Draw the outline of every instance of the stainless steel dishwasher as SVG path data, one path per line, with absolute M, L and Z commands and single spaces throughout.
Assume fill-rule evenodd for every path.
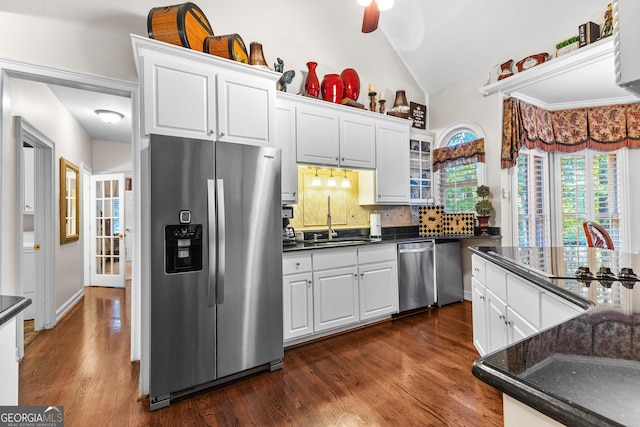
M 398 266 L 399 312 L 430 306 L 436 304 L 440 306 L 464 300 L 462 273 L 459 242 L 454 240 L 429 240 L 427 241 L 398 244 Z
M 435 283 L 434 260 L 434 241 L 423 241 L 425 242 L 403 243 L 398 244 L 398 274 L 399 296 L 399 312 L 405 311 L 433 305 L 435 301 L 434 296 Z

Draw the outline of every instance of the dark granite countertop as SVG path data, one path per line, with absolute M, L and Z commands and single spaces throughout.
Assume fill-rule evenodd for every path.
M 502 235 L 496 234 L 499 230 L 494 229 L 494 233 L 488 236 L 476 235 L 461 235 L 419 236 L 418 226 L 414 227 L 397 227 L 383 228 L 383 234 L 381 239 L 370 239 L 368 235 L 369 228 L 346 230 L 338 230 L 338 237 L 328 241 L 326 230 L 315 232 L 305 232 L 305 240 L 291 245 L 283 245 L 283 252 L 288 252 L 304 250 L 319 249 L 377 244 L 417 242 L 433 240 L 440 241 L 444 241 L 468 239 L 501 239 Z M 318 241 L 314 241 L 313 237 L 314 233 L 318 235 Z
M 587 263 L 592 268 L 609 264 L 616 275 L 622 267 L 632 267 L 636 272 L 640 271 L 640 255 L 603 250 L 560 248 L 493 248 L 472 247 L 471 251 L 561 296 L 587 308 L 586 312 L 562 324 L 543 331 L 531 337 L 478 359 L 472 369 L 475 376 L 510 396 L 566 425 L 627 426 L 640 426 L 640 285 L 631 280 L 576 280 L 572 275 L 571 265 Z M 539 254 L 538 259 L 529 257 L 535 252 Z M 539 259 L 547 259 L 549 266 Z
M 16 296 L 12 296 L 0 295 L 0 326 L 10 320 L 27 307 L 32 303 L 31 299 L 23 297 Z

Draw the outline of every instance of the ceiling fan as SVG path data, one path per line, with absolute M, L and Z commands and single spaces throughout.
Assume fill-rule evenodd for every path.
M 359 4 L 365 7 L 363 20 L 362 31 L 364 33 L 369 33 L 377 29 L 380 13 L 380 11 L 388 10 L 393 6 L 394 0 L 357 0 Z

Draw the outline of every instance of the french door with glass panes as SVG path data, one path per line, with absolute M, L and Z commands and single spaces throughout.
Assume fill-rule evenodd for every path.
M 125 287 L 125 265 L 126 257 L 124 245 L 124 205 L 124 174 L 91 175 L 91 286 Z

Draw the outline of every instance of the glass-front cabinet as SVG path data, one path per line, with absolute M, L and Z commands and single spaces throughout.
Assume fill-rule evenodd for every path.
M 432 159 L 431 152 L 432 146 L 435 139 L 435 134 L 431 132 L 420 131 L 412 129 L 410 133 L 409 149 L 410 151 L 410 190 L 411 204 L 433 204 L 433 199 Z

